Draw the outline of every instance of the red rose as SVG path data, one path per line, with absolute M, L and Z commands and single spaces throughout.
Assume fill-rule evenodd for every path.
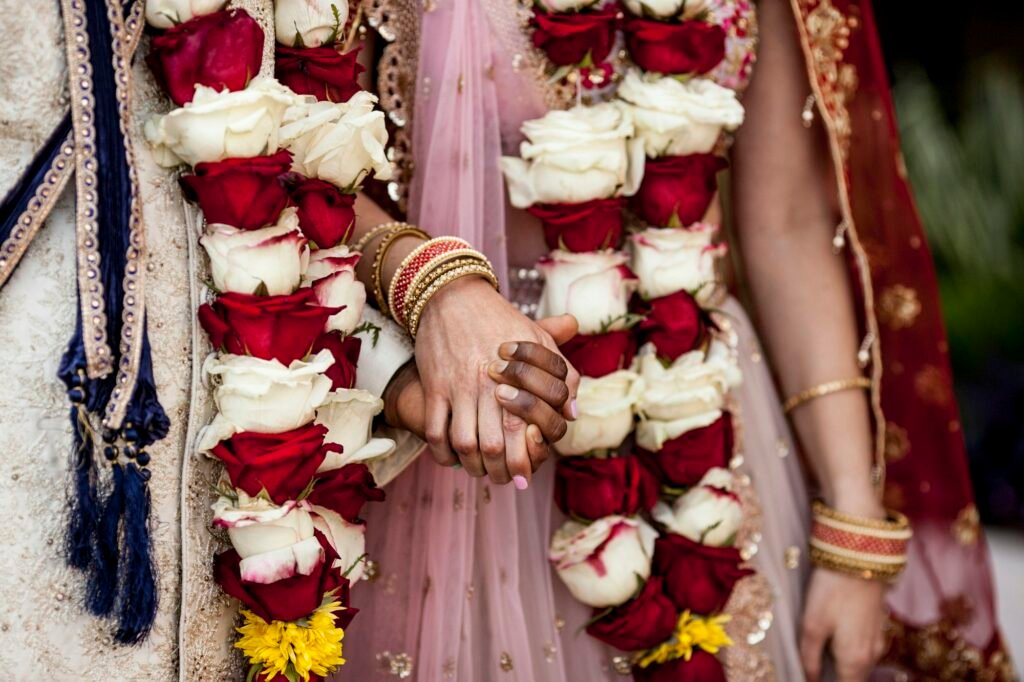
M 275 63 L 275 75 L 278 80 L 299 95 L 312 95 L 321 101 L 344 102 L 361 89 L 358 83 L 358 76 L 366 69 L 357 61 L 359 47 L 344 54 L 338 52 L 334 47 L 326 46 L 311 48 L 291 48 L 278 44 L 276 48 Z
M 680 23 L 669 23 L 639 18 L 633 18 L 626 22 L 624 29 L 629 53 L 634 62 L 643 70 L 665 74 L 704 74 L 720 63 L 725 55 L 726 32 L 721 26 L 701 21 L 687 21 Z
M 385 492 L 376 486 L 374 479 L 367 466 L 361 463 L 351 463 L 340 468 L 318 474 L 316 483 L 307 499 L 311 503 L 334 511 L 351 523 L 361 523 L 359 515 L 364 504 L 368 501 L 380 502 L 385 499 Z
M 639 449 L 637 454 L 643 462 L 655 475 L 662 484 L 677 488 L 686 487 L 696 484 L 710 468 L 726 466 L 733 452 L 733 433 L 731 416 L 727 413 L 710 425 L 687 432 L 676 438 L 666 442 L 658 453 Z
M 222 461 L 233 486 L 241 489 L 251 496 L 255 496 L 265 489 L 274 503 L 279 505 L 299 497 L 329 452 L 342 453 L 341 444 L 324 443 L 324 438 L 328 430 L 324 425 L 310 424 L 294 430 L 282 433 L 265 433 L 243 432 L 234 434 L 230 439 L 219 442 L 210 453 Z
M 634 682 L 727 682 L 723 667 L 715 656 L 701 649 L 695 649 L 690 660 L 676 659 L 662 665 L 654 664 L 645 669 L 634 667 L 633 672 Z
M 316 304 L 315 292 L 309 288 L 301 288 L 292 294 L 276 296 L 260 296 L 237 293 L 222 293 L 213 304 L 204 304 L 198 311 L 199 320 L 215 348 L 222 348 L 232 354 L 253 356 L 264 359 L 276 359 L 285 365 L 308 355 L 313 344 L 321 334 L 329 317 L 344 307 L 323 307 Z
M 290 188 L 290 198 L 296 207 L 301 231 L 305 237 L 322 249 L 331 248 L 348 240 L 354 227 L 355 215 L 354 206 L 355 194 L 342 194 L 334 185 L 318 179 L 303 179 Z
M 339 556 L 323 535 L 317 530 L 316 536 L 324 552 L 323 562 L 308 576 L 297 575 L 271 583 L 246 583 L 241 580 L 239 566 L 241 558 L 233 548 L 214 557 L 214 579 L 226 594 L 239 600 L 248 609 L 267 622 L 273 620 L 292 621 L 307 617 L 320 605 L 326 593 L 336 591 L 334 599 L 346 606 L 350 601 L 350 585 L 348 579 L 343 577 L 340 569 L 332 567 Z M 359 610 L 348 608 L 335 614 L 335 622 L 340 627 L 346 627 Z
M 288 193 L 281 181 L 281 176 L 289 171 L 292 158 L 288 151 L 281 150 L 272 155 L 247 158 L 234 158 L 216 162 L 203 162 L 196 165 L 193 174 L 182 177 L 180 183 L 185 196 L 198 204 L 208 223 L 221 223 L 245 230 L 254 230 L 275 223 L 288 202 Z
M 259 24 L 245 10 L 233 9 L 195 17 L 152 38 L 147 61 L 158 83 L 164 88 L 175 103 L 180 106 L 192 101 L 196 85 L 204 85 L 219 91 L 226 89 L 232 91 L 243 90 L 260 69 L 263 55 L 264 34 Z
M 696 154 L 684 156 L 673 156 L 647 160 L 641 185 L 631 204 L 638 215 L 650 225 L 663 227 L 675 225 L 684 227 L 699 221 L 705 214 L 717 190 L 717 172 L 727 167 L 727 162 L 721 157 L 711 154 Z
M 559 349 L 572 366 L 583 376 L 598 378 L 629 366 L 632 362 L 637 349 L 636 340 L 631 330 L 620 330 L 594 335 L 577 335 L 564 344 Z
M 325 348 L 331 351 L 334 358 L 334 364 L 325 372 L 326 376 L 332 380 L 332 390 L 353 388 L 356 382 L 357 366 L 362 340 L 355 336 L 344 336 L 339 332 L 326 332 L 318 337 L 314 342 L 310 351 L 314 354 Z
M 710 614 L 720 612 L 728 600 L 737 581 L 754 571 L 740 567 L 741 559 L 738 548 L 732 547 L 715 547 L 698 544 L 681 535 L 667 534 L 656 539 L 652 573 L 664 577 L 664 591 L 680 611 L 687 610 L 700 614 Z
M 683 290 L 672 294 L 643 302 L 638 312 L 645 318 L 637 325 L 642 345 L 650 341 L 655 347 L 659 357 L 672 361 L 687 352 L 694 350 L 704 341 L 708 327 L 713 324 L 708 315 L 689 292 Z
M 573 252 L 586 252 L 618 247 L 621 241 L 623 227 L 622 210 L 625 200 L 620 197 L 605 199 L 597 199 L 578 204 L 539 204 L 529 207 L 528 212 L 541 220 L 548 249 L 562 249 Z
M 588 520 L 595 520 L 611 515 L 632 516 L 641 511 L 648 511 L 658 501 L 658 486 L 654 478 L 635 457 L 628 455 L 614 458 L 572 457 L 560 458 L 557 463 L 554 495 L 557 506 L 566 514 Z
M 649 579 L 637 597 L 616 608 L 586 628 L 588 634 L 609 645 L 624 651 L 634 651 L 651 648 L 670 639 L 676 630 L 678 615 L 676 608 L 662 591 L 662 580 L 655 576 Z
M 549 59 L 557 66 L 581 65 L 588 56 L 591 63 L 596 64 L 603 62 L 610 52 L 613 45 L 619 11 L 616 4 L 600 9 L 575 13 L 558 13 L 550 14 L 538 9 L 534 10 L 532 42 L 535 46 L 545 51 Z

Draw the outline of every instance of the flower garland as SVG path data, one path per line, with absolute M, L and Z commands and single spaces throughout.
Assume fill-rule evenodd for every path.
M 370 437 L 372 419 L 384 407 L 379 397 L 355 387 L 359 354 L 367 352 L 360 334 L 373 336 L 376 329 L 361 320 L 366 294 L 354 271 L 360 255 L 346 246 L 353 229 L 355 192 L 368 177 L 389 178 L 383 113 L 375 109 L 376 97 L 359 89 L 356 50 L 341 53 L 338 43 L 347 24 L 348 6 L 335 0 L 276 0 L 276 79 L 260 75 L 265 35 L 258 22 L 242 9 L 223 9 L 224 0 L 148 0 L 146 14 L 151 26 L 162 31 L 153 37 L 148 61 L 156 78 L 178 108 L 147 122 L 145 133 L 161 165 L 192 167 L 180 180 L 184 194 L 201 208 L 206 224 L 199 241 L 209 258 L 210 298 L 197 312 L 214 350 L 202 369 L 212 380 L 216 415 L 200 435 L 197 450 L 224 463 L 212 524 L 224 530 L 233 547 L 213 558 L 214 578 L 223 591 L 241 601 L 243 622 L 236 645 L 249 661 L 248 679 L 275 682 L 321 680 L 345 663 L 342 639 L 357 610 L 350 606 L 350 588 L 365 572 L 365 524 L 359 516 L 365 502 L 385 499 L 364 462 L 391 453 L 394 442 Z
M 593 90 L 592 73 L 617 86 L 601 92 L 614 100 L 549 113 L 522 125 L 521 158 L 502 159 L 511 203 L 539 218 L 551 253 L 537 264 L 546 280 L 537 316 L 571 313 L 580 322 L 579 334 L 560 349 L 583 376 L 577 395 L 579 415 L 559 443 L 554 502 L 570 518 L 552 537 L 549 559 L 572 595 L 595 610 L 586 630 L 592 636 L 628 654 L 620 660 L 637 680 L 725 679 L 717 653 L 732 643 L 722 627 L 729 617 L 721 613 L 737 581 L 750 573 L 734 544 L 744 514 L 728 464 L 735 448 L 727 394 L 741 381 L 732 342 L 708 307 L 716 287 L 715 262 L 726 250 L 713 242 L 719 226 L 702 222 L 717 190 L 716 174 L 727 164 L 717 151 L 722 131 L 738 128 L 745 113 L 734 92 L 706 77 L 726 56 L 727 30 L 712 21 L 717 3 L 679 0 L 625 0 L 625 8 L 598 0 L 545 0 L 534 10 L 533 41 L 553 62 L 553 78 L 566 78 Z M 605 61 L 620 38 L 635 66 L 619 74 Z

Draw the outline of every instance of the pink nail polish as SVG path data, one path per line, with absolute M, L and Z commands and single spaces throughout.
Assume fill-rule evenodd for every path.
M 578 411 L 577 402 L 574 398 L 570 403 L 570 411 L 571 415 L 574 420 L 578 418 Z
M 526 490 L 529 484 L 527 480 L 524 476 L 520 475 L 513 476 L 513 481 L 514 485 L 517 490 Z

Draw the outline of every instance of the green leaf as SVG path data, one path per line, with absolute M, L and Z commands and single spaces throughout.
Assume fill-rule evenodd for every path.
M 246 682 L 253 682 L 262 670 L 262 665 L 258 663 L 253 663 L 250 667 L 247 674 Z
M 372 342 L 371 340 L 372 347 L 376 347 L 379 340 L 379 336 L 382 328 L 368 321 L 365 321 L 351 331 L 351 335 L 355 335 L 363 333 L 369 333 L 372 337 Z
M 698 541 L 699 544 L 704 544 L 705 539 L 707 535 L 719 526 L 723 522 L 720 520 L 703 530 Z
M 347 578 L 348 576 L 355 568 L 359 563 L 364 561 L 369 555 L 365 552 L 357 558 L 344 572 L 341 576 Z
M 257 296 L 266 297 L 270 295 L 268 288 L 265 282 L 261 281 L 255 290 L 253 295 Z
M 673 212 L 669 218 L 668 223 L 666 227 L 674 229 L 682 229 L 684 226 L 681 221 L 678 214 L 678 210 L 673 210 Z
M 300 682 L 300 676 L 294 668 L 290 662 L 288 668 L 284 672 L 285 676 L 289 682 Z
M 571 65 L 565 65 L 556 69 L 548 80 L 548 84 L 551 85 L 558 83 L 565 79 L 574 69 Z
M 608 607 L 598 613 L 588 620 L 578 628 L 577 633 L 578 634 L 586 630 L 586 628 L 602 619 L 614 611 L 615 607 Z

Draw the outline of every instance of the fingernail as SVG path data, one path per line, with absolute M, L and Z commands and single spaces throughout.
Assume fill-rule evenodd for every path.
M 506 384 L 499 384 L 496 389 L 497 396 L 502 399 L 508 401 L 515 399 L 519 392 L 517 388 Z
M 513 476 L 513 481 L 514 485 L 517 490 L 526 490 L 529 484 L 527 480 L 524 476 L 520 475 Z
M 531 425 L 529 429 L 529 434 L 532 440 L 537 444 L 543 443 L 543 436 L 540 430 L 535 426 Z
M 577 419 L 578 415 L 578 408 L 576 399 L 572 399 L 570 403 L 570 413 L 573 420 Z
M 509 363 L 506 361 L 496 361 L 489 364 L 490 371 L 497 374 L 501 374 L 507 367 Z
M 508 342 L 502 344 L 499 349 L 500 354 L 504 356 L 511 357 L 516 353 L 518 347 L 518 343 L 514 342 Z

